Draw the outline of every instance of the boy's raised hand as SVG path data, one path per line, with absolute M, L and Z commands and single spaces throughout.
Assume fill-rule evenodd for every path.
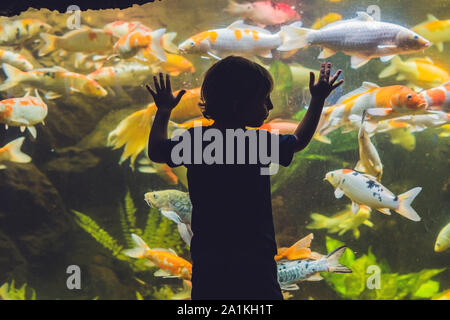
M 321 66 L 319 78 L 317 83 L 315 83 L 315 76 L 313 72 L 310 72 L 310 82 L 309 86 L 312 97 L 324 100 L 330 95 L 330 93 L 344 82 L 344 80 L 340 80 L 339 82 L 335 83 L 337 79 L 342 72 L 340 68 L 330 79 L 330 75 L 332 63 L 328 62 L 329 63 L 322 63 Z
M 171 111 L 179 102 L 182 97 L 186 92 L 186 90 L 180 90 L 175 98 L 172 92 L 169 74 L 166 74 L 166 81 L 164 84 L 164 77 L 162 73 L 159 73 L 159 84 L 156 76 L 153 76 L 155 87 L 156 92 L 152 90 L 150 86 L 146 84 L 146 87 L 152 96 L 158 109 L 158 110 Z

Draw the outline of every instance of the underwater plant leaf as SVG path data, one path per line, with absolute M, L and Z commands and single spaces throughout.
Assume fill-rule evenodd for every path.
M 430 298 L 437 294 L 439 290 L 440 284 L 438 281 L 430 280 L 420 286 L 418 290 L 413 294 L 412 298 Z
M 292 117 L 292 119 L 299 121 L 301 121 L 305 115 L 307 111 L 306 109 L 303 109 L 295 113 Z
M 339 260 L 340 263 L 347 266 L 351 265 L 355 260 L 355 256 L 353 252 L 353 251 L 348 248 L 347 248 Z M 339 247 L 344 245 L 344 243 L 336 239 L 334 239 L 328 236 L 326 236 L 326 244 L 327 252 L 330 252 Z
M 15 288 L 15 283 L 12 279 L 11 284 L 5 283 L 0 287 L 0 300 L 27 300 L 27 293 L 26 295 L 27 289 L 27 284 L 25 283 L 19 288 Z M 31 296 L 29 300 L 36 300 L 36 293 L 34 289 L 30 288 L 28 288 L 29 292 L 31 292 Z
M 151 208 L 148 215 L 146 225 L 143 233 L 142 238 L 150 247 L 153 247 L 156 242 L 157 242 L 155 234 L 155 230 L 157 229 L 160 219 L 160 215 L 157 209 L 155 208 Z
M 136 292 L 136 296 L 137 300 L 144 300 L 143 296 L 137 291 Z
M 285 64 L 278 60 L 276 60 L 270 65 L 269 71 L 272 76 L 274 81 L 275 87 L 273 91 L 279 91 L 287 93 L 290 93 L 293 83 L 293 79 L 291 69 Z

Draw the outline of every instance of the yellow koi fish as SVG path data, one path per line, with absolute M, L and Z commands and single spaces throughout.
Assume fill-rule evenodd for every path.
M 0 27 L 0 45 L 5 46 L 17 45 L 36 36 L 42 32 L 48 32 L 51 28 L 51 26 L 39 20 L 33 19 L 21 19 L 17 20 L 5 20 L 1 22 Z
M 0 170 L 7 168 L 2 162 L 8 161 L 12 162 L 21 163 L 29 163 L 31 160 L 31 158 L 20 150 L 24 141 L 25 137 L 20 137 L 10 142 L 4 146 L 0 148 Z
M 171 249 L 150 249 L 143 239 L 141 239 L 137 234 L 132 234 L 131 236 L 135 244 L 135 248 L 124 250 L 124 254 L 133 258 L 148 259 L 148 266 L 156 266 L 161 269 L 155 272 L 154 276 L 161 277 L 170 277 L 181 278 L 185 280 L 191 280 L 192 272 L 192 264 L 188 261 L 180 257 Z
M 29 71 L 33 69 L 34 68 L 32 64 L 23 56 L 13 51 L 6 50 L 0 48 L 0 63 L 6 63 L 11 65 L 23 71 Z
M 194 73 L 195 69 L 194 65 L 186 58 L 182 56 L 174 54 L 166 53 L 166 61 L 160 63 L 155 65 L 153 69 L 153 73 L 167 73 L 173 76 L 177 76 L 182 73 Z
M 442 52 L 444 48 L 443 43 L 444 42 L 450 41 L 450 19 L 444 20 L 439 20 L 434 16 L 428 13 L 426 21 L 412 28 L 413 31 L 428 39 L 430 41 L 437 47 L 440 52 Z
M 341 15 L 337 13 L 331 12 L 326 15 L 322 17 L 317 19 L 311 27 L 311 29 L 320 29 L 325 26 L 331 23 L 338 21 L 342 19 L 342 15 Z
M 434 249 L 435 252 L 442 252 L 450 248 L 450 223 L 448 223 L 439 233 L 437 238 L 436 241 Z
M 430 58 L 414 58 L 403 61 L 397 56 L 391 60 L 391 65 L 383 70 L 379 75 L 379 78 L 384 78 L 398 74 L 396 81 L 407 80 L 408 82 L 408 86 L 413 87 L 432 88 L 438 86 L 443 83 L 450 81 L 450 74 L 444 69 L 435 64 Z

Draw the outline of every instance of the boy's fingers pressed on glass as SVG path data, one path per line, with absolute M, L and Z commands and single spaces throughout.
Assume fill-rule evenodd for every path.
M 157 93 L 159 93 L 161 90 L 159 84 L 157 80 L 157 77 L 155 76 L 153 76 L 155 87 Z
M 330 82 L 331 85 L 335 84 L 334 83 L 338 78 L 342 72 L 342 71 L 340 68 L 331 79 Z
M 176 98 L 175 99 L 175 103 L 176 101 L 175 105 L 179 103 L 178 102 L 181 100 L 182 96 L 186 93 L 186 90 L 181 90 L 178 94 Z
M 149 91 L 153 98 L 154 100 L 156 95 L 156 94 L 151 88 L 149 85 L 146 85 L 147 90 Z
M 164 78 L 162 73 L 159 73 L 160 83 L 160 87 L 163 92 L 165 89 Z
M 312 87 L 314 85 L 315 81 L 315 76 L 314 72 L 310 72 L 310 79 L 309 86 Z
M 170 92 L 172 91 L 171 87 L 170 76 L 169 74 L 166 74 L 166 89 Z
M 341 84 L 345 82 L 344 81 L 342 78 L 341 80 L 332 86 L 332 88 L 333 90 L 341 85 L 343 85 Z

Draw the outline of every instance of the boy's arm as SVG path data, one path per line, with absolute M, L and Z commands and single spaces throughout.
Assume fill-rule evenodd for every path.
M 305 148 L 311 140 L 315 132 L 320 119 L 325 100 L 333 90 L 342 84 L 345 80 L 341 80 L 335 84 L 335 82 L 343 70 L 338 70 L 335 75 L 330 78 L 330 74 L 332 65 L 331 63 L 322 63 L 318 82 L 315 84 L 315 77 L 313 72 L 310 73 L 310 90 L 312 98 L 307 112 L 301 122 L 296 129 L 294 133 L 297 139 L 297 142 L 294 147 L 294 151 L 297 152 Z
M 181 90 L 176 97 L 173 96 L 171 88 L 170 77 L 167 73 L 166 78 L 166 85 L 164 82 L 163 73 L 159 73 L 160 82 L 159 84 L 155 75 L 154 80 L 155 88 L 156 92 L 151 89 L 150 86 L 146 86 L 151 95 L 153 96 L 157 109 L 150 132 L 148 144 L 148 155 L 150 159 L 155 162 L 162 163 L 166 161 L 165 155 L 158 146 L 161 142 L 168 139 L 167 129 L 170 116 L 172 110 L 179 102 L 186 91 L 185 90 Z

